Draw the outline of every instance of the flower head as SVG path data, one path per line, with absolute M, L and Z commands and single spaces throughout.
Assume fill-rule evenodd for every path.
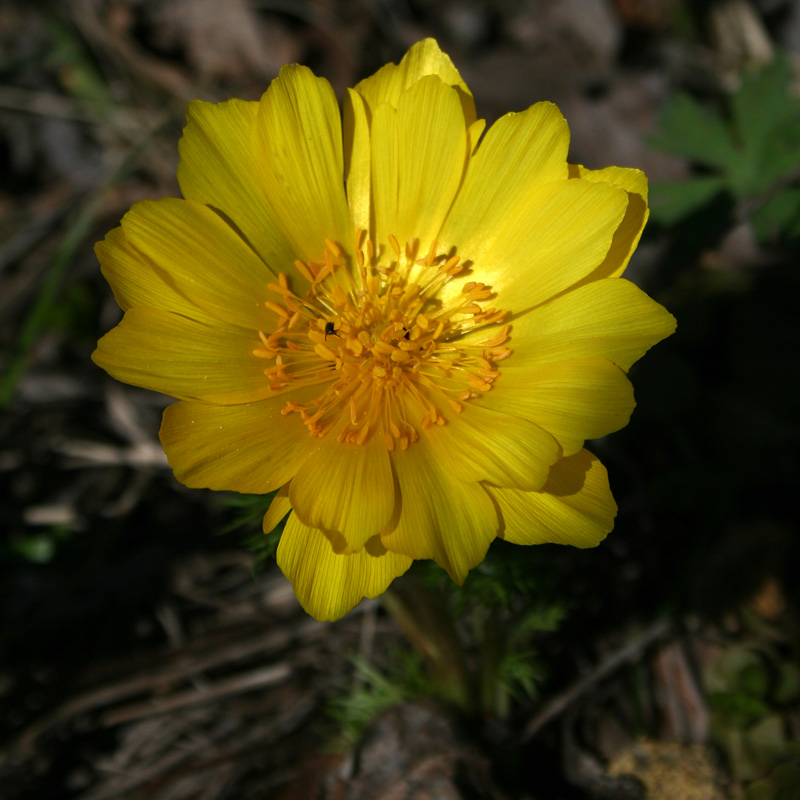
M 118 379 L 178 398 L 165 412 L 160 437 L 176 477 L 188 486 L 254 493 L 277 492 L 263 523 L 267 532 L 289 513 L 277 556 L 301 603 L 316 619 L 337 619 L 366 596 L 374 598 L 417 559 L 435 559 L 459 583 L 482 559 L 495 536 L 520 544 L 554 542 L 586 547 L 597 545 L 612 527 L 616 509 L 604 468 L 582 443 L 624 427 L 635 404 L 626 371 L 649 347 L 675 330 L 670 314 L 621 277 L 647 220 L 646 179 L 638 170 L 615 168 L 593 171 L 567 163 L 568 128 L 557 107 L 545 102 L 498 120 L 486 133 L 464 82 L 449 59 L 430 38 L 413 46 L 398 66 L 391 63 L 347 92 L 342 118 L 330 85 L 303 66 L 286 66 L 259 102 L 191 103 L 180 149 L 179 183 L 185 199 L 138 202 L 97 248 L 102 268 L 125 315 L 120 324 L 100 340 L 93 360 Z

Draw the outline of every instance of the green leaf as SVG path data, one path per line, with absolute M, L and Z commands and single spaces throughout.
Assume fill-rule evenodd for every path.
M 779 179 L 783 178 L 793 171 L 796 179 L 800 165 L 800 112 L 794 119 L 784 120 L 774 126 L 766 138 L 759 163 L 759 173 L 755 184 L 757 192 L 766 189 Z
M 241 543 L 255 555 L 254 567 L 258 567 L 264 562 L 274 557 L 285 525 L 285 519 L 280 521 L 270 533 L 265 535 L 262 530 L 262 521 L 275 495 L 275 491 L 264 495 L 255 495 L 232 493 L 217 495 L 220 505 L 232 511 L 229 521 L 217 532 L 222 536 L 234 532 L 245 533 Z
M 325 711 L 340 725 L 342 742 L 345 747 L 353 746 L 361 737 L 366 727 L 385 710 L 405 701 L 433 696 L 434 692 L 424 670 L 421 656 L 415 651 L 393 653 L 390 658 L 391 665 L 388 671 L 383 671 L 358 656 L 350 656 L 359 680 L 348 692 L 341 692 L 328 703 Z
M 716 196 L 725 191 L 726 185 L 724 179 L 717 177 L 706 177 L 682 181 L 654 183 L 651 187 L 649 197 L 652 217 L 657 222 L 663 225 L 672 225 L 711 202 Z
M 677 95 L 668 106 L 661 120 L 658 133 L 651 141 L 656 147 L 719 171 L 729 193 L 736 199 L 757 198 L 773 189 L 779 181 L 788 184 L 800 166 L 800 100 L 791 90 L 792 70 L 788 57 L 780 53 L 766 67 L 743 75 L 739 90 L 728 101 L 729 119 L 686 94 Z M 671 224 L 688 215 L 710 198 L 713 184 L 697 182 L 691 189 L 662 189 L 662 209 L 654 209 L 654 217 L 665 224 Z M 762 225 L 762 238 L 768 238 L 774 210 L 766 213 Z
M 755 721 L 766 716 L 770 710 L 768 705 L 759 699 L 740 692 L 716 692 L 709 695 L 709 705 L 713 710 L 722 714 L 727 724 L 734 728 L 743 728 L 749 726 Z
M 739 90 L 731 97 L 732 122 L 743 156 L 730 168 L 730 184 L 737 197 L 753 196 L 765 191 L 800 163 L 800 101 L 791 90 L 792 70 L 786 54 L 779 54 L 761 70 L 744 74 Z
M 539 687 L 545 676 L 546 672 L 535 651 L 529 649 L 516 652 L 507 652 L 503 654 L 498 666 L 496 678 L 498 685 L 503 687 L 510 696 L 518 701 L 527 698 L 535 699 L 538 695 Z
M 753 214 L 752 221 L 759 242 L 765 242 L 777 240 L 791 240 L 800 238 L 800 189 L 788 189 L 778 193 Z
M 218 532 L 224 535 L 245 528 L 255 528 L 260 532 L 262 519 L 271 505 L 275 492 L 262 495 L 244 494 L 231 492 L 215 495 L 219 504 L 224 508 L 230 509 L 232 513 L 230 519 Z
M 786 54 L 779 54 L 768 64 L 761 69 L 743 74 L 739 90 L 730 98 L 734 124 L 740 141 L 744 148 L 752 152 L 761 153 L 773 130 L 779 125 L 796 117 L 800 111 L 800 101 L 789 92 L 792 79 L 792 71 Z
M 26 535 L 11 541 L 11 548 L 28 561 L 38 564 L 45 564 L 50 562 L 55 554 L 56 547 L 56 543 L 53 537 L 45 533 Z
M 678 94 L 668 105 L 660 121 L 658 134 L 650 139 L 653 145 L 672 154 L 685 157 L 699 164 L 726 170 L 740 158 L 740 154 L 734 143 L 727 125 L 720 116 L 687 94 Z

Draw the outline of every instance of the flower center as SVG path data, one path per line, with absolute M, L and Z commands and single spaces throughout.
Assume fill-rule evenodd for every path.
M 323 261 L 294 262 L 297 269 L 311 285 L 304 299 L 293 292 L 284 273 L 267 286 L 277 299 L 264 303 L 278 318 L 273 333 L 258 332 L 263 346 L 252 351 L 255 356 L 273 362 L 264 370 L 275 393 L 317 385 L 320 394 L 308 403 L 286 402 L 282 414 L 298 413 L 312 435 L 323 437 L 335 430 L 338 441 L 362 444 L 373 435 L 380 436 L 388 449 L 406 448 L 420 437 L 417 429 L 446 424 L 448 412 L 463 413 L 464 403 L 490 390 L 499 373 L 496 363 L 512 355 L 508 346 L 509 326 L 502 322 L 508 312 L 482 306 L 492 295 L 492 288 L 472 280 L 464 284 L 459 295 L 445 303 L 438 297 L 441 288 L 465 269 L 458 255 L 437 254 L 435 240 L 425 256 L 417 257 L 418 242 L 410 238 L 403 249 L 391 234 L 388 247 L 380 256 L 363 230 L 355 235 L 354 259 L 331 240 L 326 240 Z

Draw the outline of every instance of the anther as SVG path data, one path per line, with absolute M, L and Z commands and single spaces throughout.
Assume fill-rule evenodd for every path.
M 265 301 L 264 305 L 269 309 L 284 319 L 288 320 L 290 316 L 286 309 L 276 303 L 269 301 Z
M 309 269 L 305 263 L 299 260 L 295 260 L 294 264 L 297 269 L 306 280 L 310 283 L 314 283 L 314 278 Z

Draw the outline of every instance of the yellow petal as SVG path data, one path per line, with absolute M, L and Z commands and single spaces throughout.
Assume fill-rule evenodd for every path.
M 632 283 L 622 279 L 607 279 L 593 282 L 569 291 L 515 319 L 512 324 L 509 346 L 514 353 L 501 367 L 507 366 L 525 370 L 537 363 L 587 357 L 607 359 L 627 371 L 649 348 L 674 332 L 676 325 L 675 318 Z
M 279 488 L 293 478 L 297 470 L 309 453 L 315 441 L 295 415 L 282 416 L 281 410 L 287 401 L 305 402 L 316 396 L 307 389 L 288 393 L 251 404 L 226 407 L 183 401 L 165 408 L 160 434 L 161 441 L 176 478 L 189 487 L 236 491 L 244 493 L 265 494 Z
M 486 125 L 486 119 L 479 119 L 470 125 L 468 130 L 470 154 L 474 155 L 477 150 L 482 135 Z
M 602 359 L 577 359 L 539 364 L 520 369 L 514 368 L 509 357 L 495 384 L 494 388 L 472 403 L 533 421 L 554 436 L 562 446 L 565 456 L 579 451 L 585 440 L 600 437 L 625 427 L 635 406 L 632 385 L 625 375 L 616 365 Z
M 289 580 L 300 603 L 309 614 L 319 621 L 335 620 L 344 615 L 365 597 L 373 598 L 385 591 L 393 580 L 404 573 L 411 565 L 413 559 L 385 550 L 378 537 L 374 537 L 358 552 L 350 555 L 336 554 L 323 532 L 305 525 L 294 512 L 288 519 L 277 550 L 278 565 Z
M 530 205 L 531 197 L 542 184 L 567 179 L 566 157 L 569 144 L 569 132 L 566 122 L 556 106 L 550 103 L 539 103 L 522 112 L 507 114 L 490 127 L 471 161 L 462 187 L 440 235 L 440 240 L 446 250 L 455 245 L 462 257 L 478 261 L 504 229 L 510 217 L 517 216 Z
M 388 104 L 382 104 L 373 114 L 371 130 L 371 155 L 372 187 L 374 210 L 374 228 L 385 236 L 390 233 L 395 236 L 400 198 L 399 190 L 400 172 L 400 136 L 396 110 Z
M 291 504 L 289 500 L 288 493 L 289 485 L 287 484 L 280 488 L 272 500 L 263 520 L 263 531 L 266 535 L 273 531 L 278 524 L 291 510 Z
M 271 218 L 289 241 L 295 258 L 305 261 L 321 258 L 324 252 L 324 241 L 327 237 L 346 249 L 353 241 L 353 231 L 345 195 L 341 120 L 337 101 L 328 81 L 316 77 L 306 66 L 285 66 L 261 99 L 258 112 L 257 141 L 262 153 L 264 171 L 251 175 L 251 181 L 259 182 L 271 205 Z
M 364 98 L 353 90 L 348 88 L 343 105 L 343 125 L 345 170 L 347 199 L 355 229 L 371 230 L 370 205 L 371 201 L 370 128 Z
M 504 528 L 499 537 L 516 544 L 534 544 L 549 543 L 566 544 L 584 548 L 597 546 L 613 528 L 617 507 L 609 487 L 607 473 L 600 461 L 586 449 L 560 460 L 553 467 L 547 484 L 538 492 L 525 492 L 514 489 L 493 488 L 488 489 L 499 505 Z
M 561 455 L 559 444 L 550 433 L 527 419 L 496 412 L 471 401 L 465 404 L 461 415 L 447 409 L 447 424 L 433 427 L 423 435 L 431 453 L 447 472 L 460 480 L 469 482 L 484 481 L 497 485 L 512 486 L 529 490 L 539 489 L 546 481 L 551 466 Z
M 274 198 L 270 197 L 261 176 L 270 169 L 258 132 L 259 102 L 234 100 L 216 104 L 192 100 L 187 109 L 187 125 L 179 145 L 180 161 L 178 168 L 178 180 L 183 196 L 218 209 L 238 227 L 257 252 L 276 272 L 291 270 L 296 256 L 284 232 L 276 226 L 277 218 L 273 215 Z
M 183 296 L 215 318 L 231 324 L 243 326 L 253 330 L 264 329 L 269 322 L 263 300 L 276 298 L 266 292 L 267 283 L 276 280 L 276 276 L 234 230 L 213 210 L 196 202 L 171 198 L 155 201 L 143 201 L 134 205 L 122 220 L 121 226 L 128 244 L 144 257 L 143 261 L 153 266 L 140 277 L 148 281 L 154 272 L 159 274 Z
M 316 440 L 310 454 L 290 485 L 289 495 L 294 512 L 306 525 L 326 531 L 340 533 L 346 541 L 346 551 L 353 552 L 360 550 L 369 538 L 380 533 L 392 515 L 395 501 L 395 491 L 388 453 L 380 437 L 375 435 L 361 445 L 337 442 L 335 430 L 325 437 Z
M 120 307 L 124 312 L 134 306 L 145 306 L 175 313 L 197 321 L 204 321 L 213 325 L 218 322 L 207 312 L 188 299 L 176 286 L 169 274 L 160 269 L 130 244 L 120 226 L 110 231 L 103 240 L 94 246 L 103 273 L 110 285 Z
M 213 325 L 188 319 L 170 312 L 139 306 L 127 310 L 119 325 L 101 338 L 92 357 L 96 364 L 120 381 L 156 391 L 181 399 L 195 399 L 216 404 L 238 404 L 260 400 L 270 395 L 269 380 L 264 374 L 264 361 L 253 356 L 253 349 L 263 346 L 255 332 L 220 323 Z
M 484 242 L 475 242 L 474 249 L 462 249 L 459 243 L 459 253 L 475 262 L 473 272 L 468 278 L 491 285 L 497 293 L 496 306 L 518 313 L 547 300 L 576 283 L 594 270 L 605 258 L 615 232 L 623 218 L 628 199 L 627 194 L 617 187 L 576 180 L 568 180 L 540 185 L 525 198 L 525 202 L 509 208 L 505 221 L 498 220 L 496 229 L 487 233 Z M 460 281 L 452 281 L 442 294 L 445 302 L 460 291 Z
M 462 482 L 451 476 L 426 445 L 422 439 L 404 451 L 397 449 L 390 454 L 397 479 L 401 500 L 395 512 L 395 517 L 380 538 L 389 550 L 415 558 L 432 558 L 446 570 L 454 581 L 461 584 L 470 570 L 482 561 L 490 544 L 498 530 L 497 514 L 494 506 L 483 487 L 477 483 Z
M 372 155 L 376 212 L 376 235 L 379 243 L 385 243 L 390 233 L 403 243 L 410 237 L 419 238 L 425 251 L 431 240 L 437 237 L 443 221 L 461 182 L 468 152 L 467 131 L 457 92 L 434 75 L 423 77 L 399 97 L 394 124 L 388 118 L 393 112 L 390 106 L 381 106 L 373 124 Z M 397 175 L 389 173 L 387 165 L 396 163 Z
M 623 273 L 639 241 L 645 224 L 649 216 L 649 209 L 647 204 L 648 184 L 645 174 L 637 169 L 610 167 L 598 170 L 589 170 L 580 165 L 570 165 L 570 176 L 594 182 L 615 185 L 628 192 L 629 200 L 624 218 L 615 235 L 605 260 L 591 275 L 586 277 L 586 281 L 619 276 Z
M 422 78 L 429 75 L 434 75 L 457 90 L 467 125 L 472 124 L 476 118 L 474 102 L 472 96 L 463 80 L 447 54 L 443 53 L 434 39 L 428 38 L 414 44 L 404 56 L 399 65 L 392 63 L 386 65 L 373 75 L 361 81 L 355 88 L 365 99 L 371 114 L 382 104 L 387 103 L 396 108 L 402 93 Z
M 578 178 L 599 183 L 605 183 L 617 186 L 630 193 L 639 195 L 646 204 L 648 195 L 648 181 L 644 172 L 638 169 L 613 166 L 595 170 L 588 169 L 582 165 L 569 164 L 569 174 L 571 178 Z

